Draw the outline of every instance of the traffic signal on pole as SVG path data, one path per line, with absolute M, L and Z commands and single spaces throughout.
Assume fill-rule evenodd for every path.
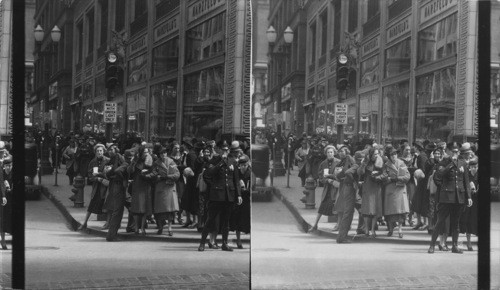
M 349 59 L 347 55 L 343 53 L 340 53 L 337 58 L 337 62 L 336 81 L 336 86 L 338 90 L 346 90 L 349 85 Z
M 120 58 L 113 52 L 109 52 L 106 57 L 105 78 L 106 89 L 107 88 L 112 89 L 117 85 L 122 83 L 123 75 L 123 70 Z

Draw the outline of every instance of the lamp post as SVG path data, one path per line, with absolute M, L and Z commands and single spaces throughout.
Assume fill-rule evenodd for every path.
M 281 97 L 282 77 L 282 73 L 284 62 L 290 54 L 289 49 L 290 45 L 293 41 L 293 30 L 289 27 L 286 28 L 282 34 L 284 44 L 279 44 L 275 52 L 274 49 L 277 38 L 277 34 L 273 26 L 270 26 L 266 32 L 267 39 L 270 47 L 270 51 L 269 55 L 272 62 L 277 61 L 278 65 L 278 69 L 277 73 L 278 79 L 277 83 L 279 87 L 276 100 L 276 112 L 279 116 L 277 124 L 277 142 L 278 150 L 275 151 L 273 163 L 274 174 L 277 176 L 284 176 L 286 171 L 283 165 L 281 148 L 283 144 L 282 135 L 282 127 L 283 119 L 282 121 Z
M 44 29 L 38 24 L 34 31 L 34 37 L 36 42 L 40 44 L 40 48 L 36 53 L 42 56 L 52 56 L 57 54 L 57 51 L 55 50 L 54 43 L 56 46 L 60 39 L 62 34 L 60 30 L 57 25 L 54 26 L 50 34 L 52 42 L 50 46 L 47 50 L 41 50 L 41 42 L 45 39 L 45 34 Z M 48 140 L 42 140 L 40 148 L 41 166 L 40 171 L 40 175 L 52 173 L 52 167 L 50 161 L 48 160 L 50 147 Z M 47 91 L 44 111 L 44 115 L 48 113 L 48 93 Z M 48 126 L 45 126 L 44 136 L 49 136 L 49 130 Z M 47 120 L 45 117 L 45 125 L 47 125 Z M 47 90 L 48 91 L 48 84 L 46 84 Z

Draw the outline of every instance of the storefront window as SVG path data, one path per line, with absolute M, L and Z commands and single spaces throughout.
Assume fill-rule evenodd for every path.
M 456 57 L 457 49 L 457 40 L 458 36 L 457 27 L 457 13 L 454 14 L 419 32 L 418 35 L 418 65 L 438 60 L 447 57 L 455 55 Z
M 187 65 L 216 55 L 222 54 L 225 50 L 225 29 L 226 13 L 224 12 L 200 24 L 186 32 L 186 56 L 185 61 Z
M 221 65 L 200 71 L 185 77 L 184 86 L 184 99 L 183 130 L 183 137 L 194 137 L 198 138 L 203 137 L 214 140 L 219 139 L 222 131 L 223 104 L 224 98 L 224 66 Z
M 141 89 L 128 93 L 126 98 L 127 104 L 127 124 L 128 132 L 135 132 L 140 136 L 144 137 L 145 127 L 146 98 L 146 89 Z
M 177 81 L 166 82 L 155 85 L 151 87 L 150 105 L 149 136 L 159 138 L 166 138 L 175 137 L 176 129 L 177 94 Z
M 360 97 L 360 120 L 359 133 L 365 137 L 370 138 L 375 138 L 377 134 L 378 122 L 379 98 L 378 91 L 377 90 L 362 94 Z
M 420 140 L 434 140 L 439 139 L 442 141 L 450 142 L 453 134 L 454 122 L 454 111 L 456 87 L 456 69 L 453 67 L 449 67 L 418 78 L 416 79 L 416 105 L 417 109 L 416 122 L 416 139 Z
M 348 135 L 351 135 L 355 133 L 354 131 L 354 127 L 356 112 L 356 104 L 349 104 L 347 109 L 347 125 L 344 125 L 344 133 Z
M 387 49 L 385 55 L 385 77 L 389 77 L 401 74 L 402 72 L 406 72 L 410 70 L 411 55 L 410 42 L 410 38 L 408 38 Z
M 315 133 L 319 134 L 324 132 L 325 128 L 326 113 L 324 104 L 322 105 L 317 105 L 316 109 L 316 124 Z
M 92 105 L 87 105 L 89 106 L 83 106 L 83 128 L 82 128 L 84 132 L 87 131 L 91 131 L 92 129 L 93 114 L 92 113 Z
M 122 122 L 123 124 L 123 101 L 119 101 L 121 102 L 117 102 L 117 122 L 115 123 L 113 123 L 112 128 L 113 134 L 118 134 L 118 135 L 123 133 Z
M 327 118 L 327 133 L 330 134 L 336 133 L 335 118 L 334 104 L 332 103 L 327 105 L 327 110 L 326 114 Z
M 314 103 L 315 99 L 315 88 L 313 88 L 315 87 L 311 88 L 308 90 L 307 97 L 307 101 L 313 101 Z
M 89 82 L 84 83 L 83 88 L 83 101 L 89 100 L 91 99 L 93 94 L 92 93 L 92 82 L 89 81 Z
M 409 108 L 409 82 L 405 81 L 400 83 L 384 87 L 383 90 L 383 107 L 382 130 L 382 138 L 384 139 L 394 139 L 393 140 L 408 139 L 408 130 Z
M 379 59 L 378 54 L 374 56 L 369 58 L 361 63 L 361 86 L 365 86 L 369 85 L 374 84 L 379 80 Z
M 147 74 L 148 65 L 147 64 L 147 56 L 148 55 L 145 54 L 138 56 L 128 62 L 128 84 L 131 85 L 141 82 L 146 80 Z
M 153 60 L 152 58 L 153 66 L 153 76 L 161 75 L 169 71 L 175 70 L 178 68 L 179 42 L 179 38 L 178 36 L 170 40 L 165 43 L 158 46 L 153 49 Z

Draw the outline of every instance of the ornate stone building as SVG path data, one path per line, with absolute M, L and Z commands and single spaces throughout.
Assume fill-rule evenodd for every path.
M 477 87 L 477 2 L 462 0 L 423 0 L 419 1 L 401 0 L 380 1 L 376 0 L 358 1 L 335 0 L 331 1 L 307 1 L 306 94 L 304 103 L 306 127 L 309 133 L 320 132 L 339 133 L 335 121 L 335 109 L 337 104 L 344 104 L 347 108 L 347 124 L 341 126 L 342 132 L 346 137 L 372 138 L 379 142 L 387 140 L 398 141 L 404 139 L 411 141 L 429 139 L 449 142 L 455 140 L 462 141 L 477 134 L 476 109 Z M 345 93 L 336 89 L 336 57 L 341 50 L 348 54 L 350 63 L 349 87 Z

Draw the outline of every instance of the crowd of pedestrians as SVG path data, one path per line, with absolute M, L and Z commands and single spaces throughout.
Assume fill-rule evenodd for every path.
M 371 140 L 365 139 L 355 144 L 346 139 L 340 144 L 326 136 L 302 134 L 299 138 L 293 135 L 277 137 L 272 133 L 265 134 L 258 131 L 254 137 L 256 143 L 278 146 L 273 150 L 283 150 L 286 167 L 298 167 L 298 177 L 304 187 L 307 178 L 312 178 L 322 190 L 321 201 L 315 223 L 309 231 L 315 231 L 319 221 L 323 215 L 337 217 L 337 223 L 332 230 L 338 232 L 337 243 L 348 243 L 352 241 L 347 235 L 352 223 L 354 211 L 357 210 L 360 218 L 356 232 L 370 238 L 377 238 L 379 225 L 387 226 L 387 236 L 404 237 L 403 226 L 416 231 L 427 231 L 431 238 L 431 245 L 428 252 L 433 254 L 435 243 L 443 251 L 449 251 L 446 241 L 448 236 L 452 237 L 452 252 L 461 253 L 458 243 L 459 232 L 465 234 L 467 241 L 467 250 L 472 251 L 471 235 L 477 235 L 477 196 L 478 192 L 477 175 L 478 158 L 476 154 L 477 144 L 467 142 L 462 144 L 455 142 L 447 143 L 440 141 L 416 141 L 410 145 L 406 139 L 396 143 L 388 141 L 383 144 L 377 144 Z
M 0 193 L 1 197 L 0 214 L 0 236 L 1 238 L 0 243 L 2 250 L 7 250 L 8 248 L 6 244 L 5 237 L 6 233 L 12 234 L 12 210 L 11 206 L 12 202 L 12 156 L 9 152 L 10 146 L 10 142 L 0 141 Z
M 51 164 L 54 169 L 65 165 L 69 184 L 73 185 L 76 176 L 86 179 L 86 184 L 92 188 L 86 216 L 78 230 L 85 229 L 92 214 L 105 215 L 106 221 L 101 229 L 108 230 L 106 240 L 111 241 L 119 240 L 117 235 L 124 213 L 124 208 L 128 208 L 128 222 L 125 231 L 145 236 L 147 227 L 156 227 L 158 235 L 173 236 L 175 232 L 172 226 L 177 223 L 180 227 L 196 230 L 201 234 L 201 242 L 198 250 L 202 251 L 209 234 L 208 247 L 232 252 L 228 242 L 228 231 L 235 231 L 237 239 L 236 247 L 242 249 L 241 233 L 250 233 L 250 171 L 249 144 L 247 140 L 227 142 L 193 138 L 180 141 L 174 139 L 145 141 L 136 134 L 130 133 L 115 136 L 109 144 L 102 134 L 83 133 L 71 133 L 65 137 L 57 131 L 53 136 L 40 134 L 43 138 L 34 137 L 32 141 L 40 151 L 41 141 L 50 149 Z M 77 189 L 73 189 L 73 195 L 68 197 L 75 202 Z M 222 237 L 222 246 L 216 243 L 219 233 Z

